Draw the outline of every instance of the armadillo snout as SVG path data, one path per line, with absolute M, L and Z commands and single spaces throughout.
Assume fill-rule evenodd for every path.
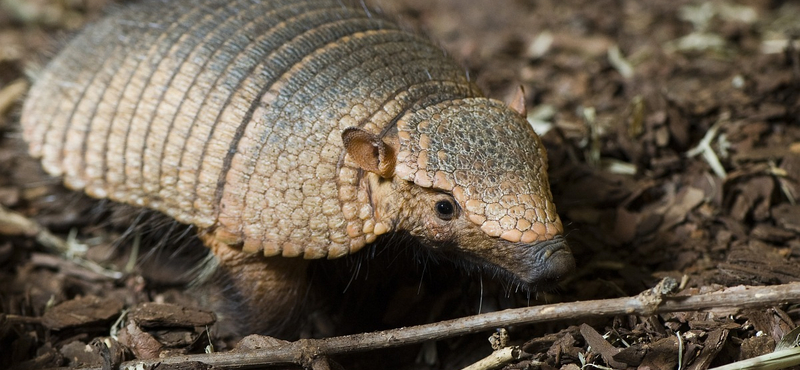
M 537 286 L 549 286 L 561 280 L 575 268 L 575 261 L 565 239 L 562 236 L 558 236 L 553 239 L 538 243 L 525 248 L 533 253 L 529 261 L 530 270 L 526 274 L 522 271 L 518 272 L 518 276 L 530 284 Z

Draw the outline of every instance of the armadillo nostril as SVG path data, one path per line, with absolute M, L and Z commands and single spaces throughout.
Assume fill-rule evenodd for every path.
M 567 250 L 561 250 L 556 252 L 550 253 L 552 255 L 548 258 L 544 274 L 544 278 L 550 281 L 558 281 L 575 269 L 575 262 L 571 253 Z
M 539 267 L 534 280 L 547 284 L 556 282 L 560 280 L 575 268 L 575 262 L 567 244 L 563 237 L 557 237 L 553 239 L 536 245 L 539 249 L 535 257 L 536 265 Z

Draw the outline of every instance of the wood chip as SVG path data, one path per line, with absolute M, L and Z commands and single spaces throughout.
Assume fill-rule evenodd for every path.
M 129 318 L 141 326 L 147 328 L 174 327 L 180 327 L 189 328 L 207 326 L 213 324 L 216 320 L 216 316 L 212 313 L 207 311 L 185 307 L 173 304 L 148 302 L 138 305 L 130 311 Z
M 580 333 L 591 347 L 593 352 L 599 353 L 605 362 L 610 366 L 614 368 L 625 368 L 627 367 L 625 363 L 615 360 L 614 357 L 622 350 L 613 346 L 604 339 L 602 335 L 601 335 L 590 326 L 583 323 L 580 327 Z
M 705 196 L 704 192 L 700 189 L 692 187 L 687 187 L 676 195 L 674 204 L 665 212 L 663 221 L 659 229 L 662 230 L 667 230 L 684 221 L 689 212 L 703 202 Z
M 705 344 L 703 348 L 695 359 L 685 370 L 703 370 L 708 369 L 713 360 L 723 347 L 727 339 L 729 331 L 726 329 L 717 329 L 709 332 L 706 339 L 703 344 Z
M 158 358 L 164 346 L 150 334 L 144 331 L 135 322 L 131 321 L 120 331 L 118 338 L 121 344 L 125 345 L 133 352 L 137 359 L 147 360 L 148 359 Z
M 58 330 L 81 326 L 93 326 L 103 324 L 118 316 L 123 306 L 122 302 L 112 299 L 103 299 L 93 296 L 88 296 L 75 299 L 61 303 L 46 312 L 42 318 L 42 324 L 46 327 L 52 330 Z
M 62 347 L 59 351 L 69 362 L 71 367 L 95 367 L 100 366 L 104 363 L 98 348 L 95 347 L 80 341 L 75 341 Z
M 659 340 L 650 345 L 650 349 L 640 365 L 638 369 L 661 370 L 672 370 L 677 368 L 679 348 L 678 338 L 674 336 L 670 336 Z
M 773 208 L 772 211 L 772 216 L 780 227 L 789 230 L 800 233 L 800 204 L 796 205 L 792 205 L 784 203 Z
M 765 241 L 778 243 L 785 242 L 791 239 L 798 237 L 797 233 L 780 228 L 764 223 L 760 223 L 753 228 L 750 235 L 754 238 L 760 239 Z

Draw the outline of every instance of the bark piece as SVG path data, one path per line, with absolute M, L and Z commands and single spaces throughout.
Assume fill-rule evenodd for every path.
M 591 327 L 583 323 L 580 328 L 581 334 L 587 342 L 592 347 L 592 351 L 599 353 L 605 362 L 610 366 L 616 368 L 625 368 L 627 367 L 625 363 L 615 360 L 614 356 L 619 353 L 621 349 L 614 347 L 604 339 L 602 335 L 601 335 Z
M 103 299 L 93 296 L 86 296 L 61 303 L 45 313 L 42 318 L 42 324 L 49 329 L 56 330 L 81 326 L 88 326 L 99 325 L 107 322 L 118 315 L 123 307 L 123 303 L 119 301 L 111 299 Z
M 641 364 L 638 368 L 640 370 L 671 370 L 677 368 L 678 359 L 679 345 L 677 337 L 671 336 L 659 340 L 650 346 L 650 350 L 644 358 Z
M 216 316 L 210 312 L 172 304 L 150 302 L 141 304 L 135 307 L 129 315 L 130 319 L 135 321 L 140 326 L 146 328 L 175 327 L 180 327 L 189 328 L 205 326 L 213 324 L 216 320 Z

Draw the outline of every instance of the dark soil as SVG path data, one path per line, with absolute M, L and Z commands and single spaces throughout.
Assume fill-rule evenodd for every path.
M 667 276 L 683 282 L 681 288 L 689 292 L 709 291 L 732 285 L 770 285 L 800 281 L 800 72 L 800 5 L 792 1 L 574 0 L 564 1 L 478 0 L 377 0 L 378 5 L 407 27 L 429 35 L 459 61 L 490 97 L 509 101 L 520 84 L 525 90 L 530 116 L 548 148 L 551 186 L 579 269 L 551 292 L 517 293 L 488 277 L 458 275 L 446 262 L 421 268 L 408 256 L 413 273 L 380 275 L 379 297 L 359 292 L 358 284 L 333 298 L 332 316 L 351 326 L 326 332 L 326 319 L 317 319 L 316 328 L 296 335 L 355 331 L 407 325 L 532 304 L 599 299 L 635 295 Z M 149 215 L 111 206 L 65 190 L 26 155 L 17 123 L 28 70 L 34 72 L 84 23 L 100 17 L 107 0 L 4 0 L 0 2 L 0 205 L 40 224 L 73 247 L 65 253 L 55 252 L 27 229 L 9 225 L 7 214 L 0 223 L 0 367 L 21 369 L 102 364 L 105 358 L 149 358 L 171 354 L 200 353 L 212 342 L 217 350 L 231 349 L 236 340 L 209 326 L 214 315 L 195 309 L 185 286 L 188 279 L 175 265 L 194 266 L 203 257 L 172 244 L 193 246 L 191 232 L 168 246 L 155 246 L 154 255 L 167 256 L 167 263 L 131 262 L 135 243 L 147 251 L 156 238 L 141 237 L 142 228 L 124 226 Z M 526 369 L 538 360 L 543 368 L 579 369 L 583 362 L 619 368 L 676 369 L 682 349 L 681 369 L 700 370 L 771 352 L 780 338 L 800 322 L 798 305 L 777 304 L 770 308 L 621 317 L 508 328 L 511 344 L 522 345 L 527 354 L 506 369 Z M 457 369 L 491 353 L 486 334 L 333 358 L 345 368 Z M 98 343 L 113 332 L 122 331 L 109 349 Z M 115 324 L 123 308 L 129 310 L 125 320 Z M 194 255 L 174 254 L 176 248 Z M 344 261 L 337 268 L 354 268 Z

